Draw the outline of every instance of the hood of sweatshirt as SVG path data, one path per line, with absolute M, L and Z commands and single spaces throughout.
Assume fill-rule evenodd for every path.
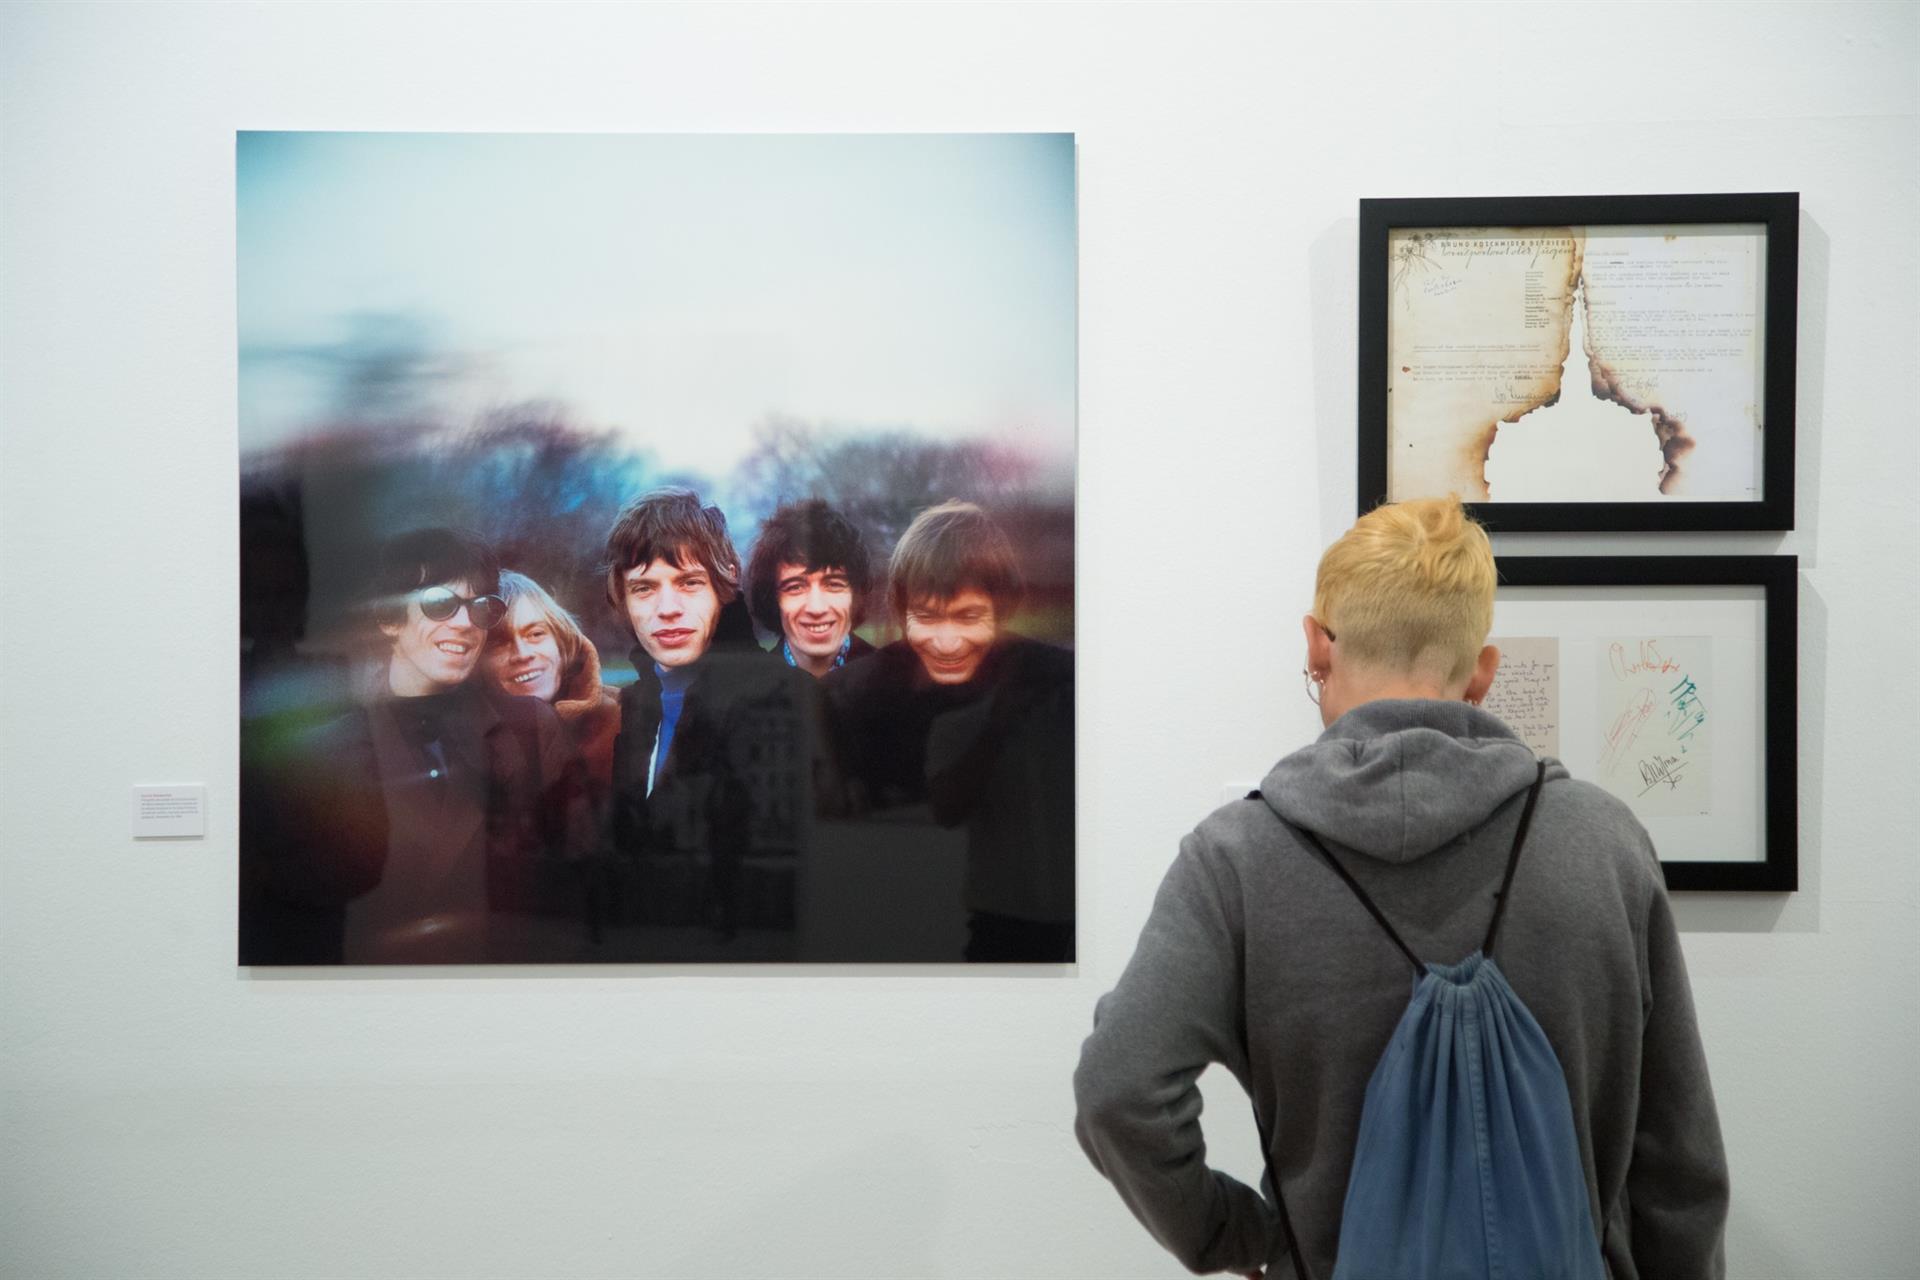
M 1268 805 L 1285 820 L 1357 852 L 1391 863 L 1408 863 L 1479 827 L 1503 803 L 1532 785 L 1538 768 L 1535 753 L 1495 716 L 1465 703 L 1436 700 L 1381 700 L 1364 704 L 1343 715 L 1314 743 L 1282 759 L 1264 778 L 1260 792 Z M 1548 778 L 1567 776 L 1557 761 L 1549 761 Z

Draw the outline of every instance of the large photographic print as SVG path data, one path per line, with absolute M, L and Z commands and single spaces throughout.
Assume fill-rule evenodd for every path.
M 1075 207 L 1071 135 L 597 136 L 244 133 L 237 141 L 242 743 L 239 962 L 250 965 L 857 961 L 1069 962 L 1074 958 L 1074 657 Z

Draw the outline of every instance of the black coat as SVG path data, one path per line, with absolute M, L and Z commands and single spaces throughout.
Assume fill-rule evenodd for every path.
M 971 680 L 957 686 L 935 683 L 904 640 L 885 646 L 871 657 L 829 674 L 824 682 L 840 765 L 872 808 L 925 804 L 941 826 L 964 826 L 968 834 L 965 904 L 977 923 L 983 914 L 1053 929 L 1059 937 L 1035 954 L 993 958 L 1070 959 L 1074 902 L 1074 664 L 1072 652 L 1015 635 L 996 643 Z
M 661 686 L 652 658 L 638 645 L 631 654 L 638 678 L 620 694 L 620 732 L 614 743 L 611 813 L 602 866 L 601 918 L 612 928 L 707 925 L 726 935 L 748 926 L 790 931 L 794 921 L 794 880 L 820 796 L 837 789 L 822 772 L 830 759 L 815 680 L 757 645 L 742 600 L 723 606 L 712 645 L 696 666 L 666 758 L 650 791 L 647 779 L 662 719 Z M 672 953 L 642 948 L 642 958 L 676 959 Z M 708 958 L 704 952 L 677 958 Z
M 536 699 L 496 696 L 469 682 L 446 695 L 431 746 L 422 747 L 405 725 L 411 699 L 389 699 L 345 712 L 277 752 L 251 758 L 242 775 L 240 963 L 287 964 L 521 961 L 568 959 L 584 938 L 584 916 L 568 865 L 591 840 L 581 768 L 551 707 Z
M 991 691 L 990 682 L 977 678 L 962 685 L 939 685 L 926 676 L 922 664 L 905 641 L 895 641 L 860 661 L 831 672 L 822 680 L 839 769 L 855 789 L 862 808 L 882 809 L 925 802 L 928 798 L 926 759 L 929 734 L 936 718 L 977 701 Z

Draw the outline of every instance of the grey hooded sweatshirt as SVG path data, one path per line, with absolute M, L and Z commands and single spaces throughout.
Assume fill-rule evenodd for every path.
M 1259 797 L 1221 807 L 1184 840 L 1118 987 L 1101 1000 L 1075 1076 L 1079 1142 L 1147 1229 L 1189 1269 L 1294 1275 L 1277 1215 L 1260 1193 L 1206 1165 L 1196 1079 L 1209 1063 L 1223 1063 L 1243 1084 L 1272 1136 L 1269 1154 L 1311 1275 L 1330 1278 L 1366 1084 L 1413 991 L 1407 961 L 1343 883 L 1288 824 L 1319 833 L 1423 961 L 1458 962 L 1481 944 L 1537 759 L 1496 717 L 1461 703 L 1411 700 L 1368 702 L 1340 718 L 1316 743 L 1281 760 L 1264 779 Z M 1566 1073 L 1597 1235 L 1615 1280 L 1721 1277 L 1729 1184 L 1717 1118 L 1671 907 L 1648 835 L 1622 803 L 1552 761 L 1518 868 L 1494 953 L 1511 985 L 1543 1027 Z

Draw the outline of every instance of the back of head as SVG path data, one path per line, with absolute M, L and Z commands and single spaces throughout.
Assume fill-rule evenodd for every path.
M 1362 517 L 1323 554 L 1317 571 L 1313 612 L 1350 660 L 1370 668 L 1452 683 L 1468 676 L 1490 629 L 1497 576 L 1490 542 L 1483 528 L 1468 517 L 1457 498 L 1413 500 L 1379 507 Z
M 649 491 L 622 508 L 607 537 L 606 584 L 609 601 L 617 611 L 622 608 L 622 580 L 628 571 L 660 560 L 685 569 L 689 557 L 710 574 L 720 604 L 730 603 L 739 592 L 739 558 L 729 535 L 724 514 L 716 506 L 704 506 L 694 491 L 674 485 Z
M 493 595 L 499 591 L 499 566 L 492 550 L 475 537 L 443 527 L 431 527 L 401 533 L 381 545 L 367 599 L 376 621 L 390 624 L 406 617 L 408 593 L 429 586 L 464 583 L 470 596 Z
M 948 501 L 921 512 L 898 540 L 889 565 L 889 599 L 897 617 L 904 618 L 911 607 L 928 600 L 944 601 L 969 588 L 983 591 L 992 601 L 996 613 L 1002 621 L 1017 610 L 1024 596 L 1024 582 L 1012 544 L 1003 529 L 982 508 L 970 502 Z

